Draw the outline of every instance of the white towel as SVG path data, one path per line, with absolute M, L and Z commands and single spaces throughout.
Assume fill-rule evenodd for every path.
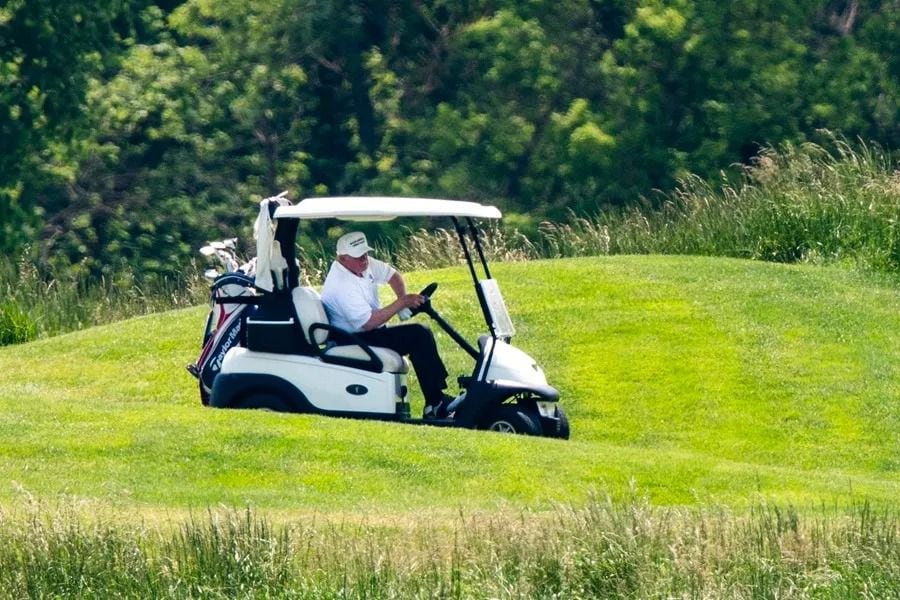
M 276 196 L 264 199 L 260 203 L 260 208 L 254 227 L 254 237 L 257 241 L 257 256 L 255 285 L 259 290 L 287 289 L 287 263 L 281 252 L 280 244 L 274 239 L 277 223 L 270 215 L 269 205 L 274 202 L 280 206 L 290 205 L 291 203 L 286 197 L 286 191 Z

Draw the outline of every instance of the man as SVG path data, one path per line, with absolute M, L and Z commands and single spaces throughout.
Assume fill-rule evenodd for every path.
M 389 265 L 368 255 L 372 251 L 363 232 L 354 231 L 344 235 L 337 241 L 337 260 L 332 264 L 324 283 L 321 296 L 332 325 L 353 332 L 369 345 L 389 348 L 400 354 L 409 356 L 415 370 L 426 401 L 424 418 L 436 418 L 445 416 L 447 406 L 453 398 L 443 393 L 446 383 L 447 371 L 439 355 L 434 337 L 429 328 L 419 324 L 405 324 L 389 327 L 383 326 L 394 316 L 404 310 L 419 307 L 426 299 L 419 294 L 407 293 L 404 279 L 398 271 Z M 378 287 L 388 283 L 396 295 L 396 301 L 382 308 L 378 296 Z

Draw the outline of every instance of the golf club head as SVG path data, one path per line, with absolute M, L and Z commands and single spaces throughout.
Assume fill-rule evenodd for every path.
M 239 270 L 243 272 L 249 276 L 255 276 L 256 268 L 256 258 L 254 257 L 239 267 Z

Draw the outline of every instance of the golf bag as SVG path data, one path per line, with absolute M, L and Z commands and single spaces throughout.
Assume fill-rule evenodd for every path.
M 252 295 L 254 279 L 247 275 L 237 272 L 222 274 L 213 281 L 211 293 L 211 306 L 204 332 L 201 354 L 195 363 L 187 366 L 187 370 L 198 379 L 202 405 L 208 405 L 213 382 L 220 370 L 225 356 L 229 349 L 236 346 L 244 345 L 245 336 L 243 331 L 246 311 L 251 305 L 243 303 L 229 303 L 226 299 Z

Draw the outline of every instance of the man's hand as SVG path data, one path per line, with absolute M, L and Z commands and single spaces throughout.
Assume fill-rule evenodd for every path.
M 394 302 L 387 306 L 372 312 L 369 320 L 362 326 L 362 330 L 370 330 L 380 326 L 385 323 L 392 317 L 405 308 L 414 309 L 419 307 L 427 301 L 424 296 L 414 293 L 408 293 L 397 298 Z
M 425 297 L 419 294 L 414 293 L 406 294 L 400 298 L 401 308 L 408 308 L 413 309 L 417 308 L 422 305 L 425 301 Z

